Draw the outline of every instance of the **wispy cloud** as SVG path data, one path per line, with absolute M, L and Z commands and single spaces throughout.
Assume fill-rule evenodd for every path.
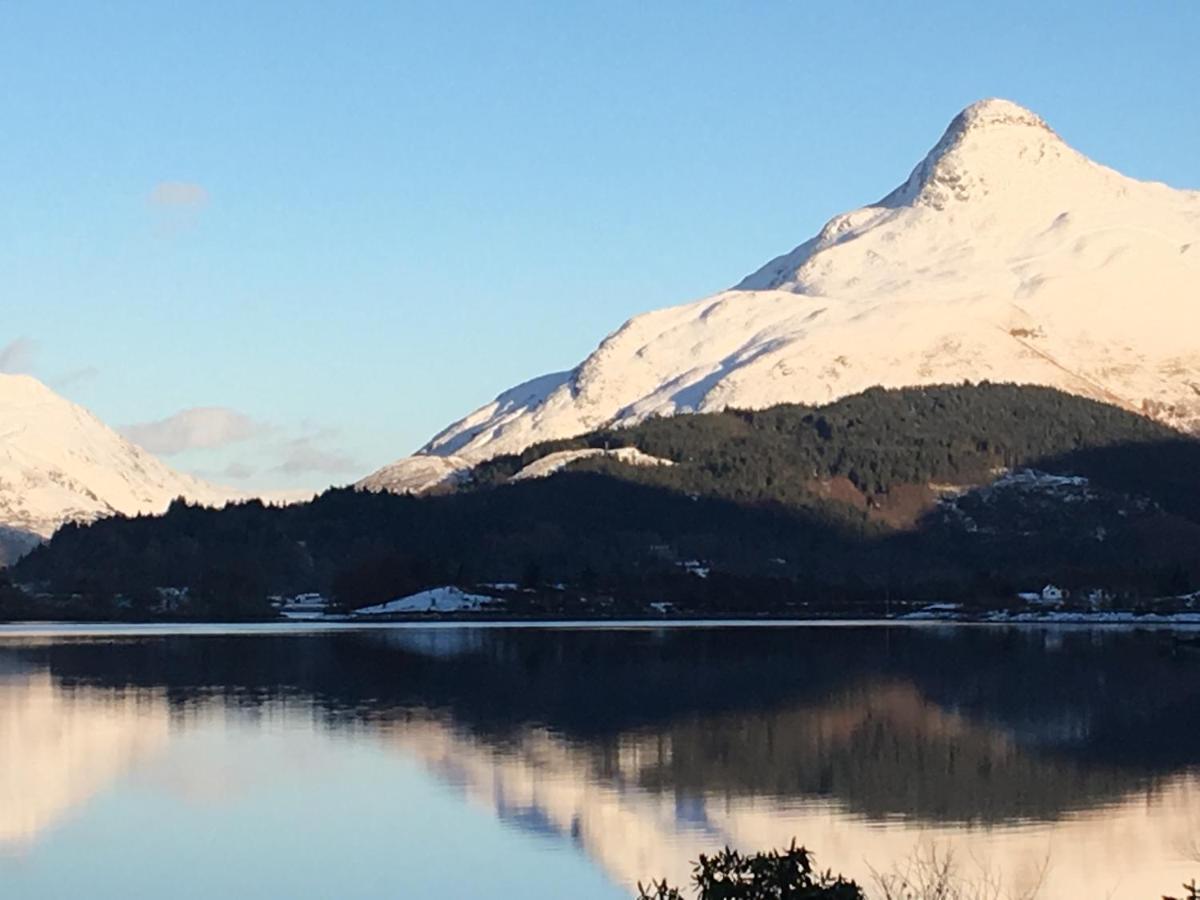
M 324 429 L 318 434 L 300 438 L 287 442 L 283 461 L 274 468 L 275 472 L 291 476 L 314 474 L 333 476 L 359 473 L 361 468 L 360 464 L 344 453 L 319 446 L 318 441 L 331 437 L 336 433 L 330 429 Z
M 246 480 L 254 477 L 259 470 L 253 466 L 241 462 L 235 461 L 230 463 L 218 473 L 218 477 L 227 479 L 238 480 Z
M 272 427 L 226 407 L 197 407 L 182 411 L 162 420 L 125 426 L 120 430 L 129 439 L 153 453 L 171 455 L 194 449 L 213 449 L 262 436 L 272 431 Z
M 54 379 L 52 383 L 54 388 L 58 390 L 62 390 L 82 383 L 90 381 L 95 378 L 100 374 L 100 370 L 94 366 L 88 366 L 72 370 Z
M 36 344 L 28 338 L 20 337 L 0 347 L 0 373 L 10 374 L 25 373 L 29 372 L 32 366 L 36 348 Z
M 195 210 L 204 207 L 209 201 L 208 191 L 201 185 L 193 182 L 181 181 L 164 181 L 155 185 L 149 196 L 149 200 L 152 205 L 162 208 Z
M 258 420 L 236 410 L 225 407 L 194 407 L 160 420 L 129 425 L 119 429 L 125 436 L 152 453 L 169 456 L 189 451 L 218 451 L 233 444 L 249 443 L 232 458 L 219 452 L 209 468 L 195 471 L 198 476 L 221 482 L 234 482 L 244 486 L 260 482 L 296 481 L 324 483 L 362 474 L 365 469 L 359 461 L 339 447 L 340 430 L 305 421 L 297 428 L 287 428 Z

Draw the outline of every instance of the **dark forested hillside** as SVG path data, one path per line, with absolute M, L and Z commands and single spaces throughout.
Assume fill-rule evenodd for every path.
M 762 411 L 680 416 L 539 446 L 480 465 L 472 480 L 451 494 L 416 498 L 335 489 L 307 504 L 279 509 L 249 502 L 218 511 L 175 504 L 163 517 L 111 518 L 89 526 L 68 526 L 17 565 L 13 579 L 79 609 L 151 610 L 162 587 L 186 588 L 192 614 L 225 617 L 266 614 L 266 596 L 312 590 L 331 594 L 348 608 L 379 602 L 437 583 L 516 582 L 535 590 L 564 585 L 563 597 L 604 596 L 611 612 L 634 611 L 662 598 L 699 613 L 854 609 L 972 593 L 999 598 L 1044 580 L 1108 587 L 1138 598 L 1191 587 L 1200 574 L 1200 443 L 1119 408 L 1041 388 L 987 385 L 870 391 L 823 407 L 782 406 Z M 557 450 L 631 446 L 674 465 L 633 467 L 604 456 L 586 459 L 549 478 L 509 481 L 524 466 Z M 698 578 L 679 563 L 700 560 L 711 576 Z M 1002 472 L 1026 469 L 1045 474 L 1000 477 Z
M 807 502 L 809 480 L 843 476 L 864 494 L 882 494 L 899 485 L 933 481 L 968 483 L 984 480 L 995 468 L 1010 468 L 1085 449 L 1178 440 L 1180 433 L 1123 409 L 1041 387 L 985 384 L 974 386 L 947 386 L 893 390 L 875 388 L 821 407 L 782 405 L 759 411 L 730 410 L 721 413 L 652 419 L 629 429 L 596 432 L 574 439 L 535 445 L 518 456 L 499 457 L 476 468 L 477 482 L 496 483 L 547 454 L 566 449 L 635 447 L 645 453 L 684 464 L 673 469 L 648 469 L 643 478 L 663 486 L 743 498 Z M 592 460 L 587 467 L 606 467 Z

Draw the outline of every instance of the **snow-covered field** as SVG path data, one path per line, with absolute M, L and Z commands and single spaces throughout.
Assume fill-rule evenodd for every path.
M 576 368 L 522 383 L 439 433 L 415 456 L 398 464 L 406 491 L 419 489 L 416 468 L 442 456 L 451 471 L 537 443 L 659 415 L 798 402 L 822 403 L 878 385 L 891 387 L 986 380 L 1046 385 L 1138 410 L 1187 429 L 1200 420 L 1200 194 L 1128 178 L 1074 151 L 1035 114 L 1006 100 L 987 100 L 966 108 L 902 185 L 879 202 L 835 217 L 814 237 L 745 278 L 733 289 L 696 302 L 636 316 L 610 335 Z
M 431 589 L 384 603 L 355 610 L 355 615 L 362 616 L 409 613 L 445 613 L 471 611 L 477 611 L 490 604 L 495 602 L 495 598 L 485 595 L 467 593 L 458 587 L 446 586 Z

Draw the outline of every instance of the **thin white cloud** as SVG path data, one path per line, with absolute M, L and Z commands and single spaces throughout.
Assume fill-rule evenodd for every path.
M 241 462 L 233 461 L 220 471 L 219 477 L 228 479 L 239 480 L 245 480 L 255 476 L 258 470 L 254 467 Z
M 222 407 L 199 407 L 184 410 L 163 420 L 126 426 L 120 430 L 129 439 L 152 453 L 170 455 L 196 449 L 213 449 L 259 437 L 270 432 L 272 427 L 234 410 Z
M 24 337 L 20 337 L 0 347 L 0 373 L 11 374 L 28 373 L 32 367 L 36 346 L 32 340 Z
M 61 390 L 82 383 L 90 381 L 95 378 L 100 374 L 100 370 L 94 366 L 88 366 L 72 370 L 53 380 L 53 385 L 56 389 Z
M 209 194 L 203 186 L 197 183 L 182 181 L 164 181 L 155 185 L 149 196 L 150 203 L 156 207 L 194 210 L 204 207 L 209 202 Z
M 292 476 L 310 474 L 337 475 L 358 473 L 362 468 L 354 459 L 340 452 L 323 448 L 317 445 L 315 441 L 333 436 L 335 432 L 329 428 L 316 435 L 292 440 L 287 443 L 284 460 L 273 471 Z

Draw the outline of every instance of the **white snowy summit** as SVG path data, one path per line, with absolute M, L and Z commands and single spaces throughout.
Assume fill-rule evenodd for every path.
M 429 456 L 454 457 L 454 467 L 522 449 L 533 443 L 666 414 L 764 407 L 783 402 L 823 403 L 877 385 L 893 387 L 984 380 L 1046 385 L 1139 411 L 1184 429 L 1200 427 L 1200 193 L 1134 180 L 1092 161 L 1067 145 L 1040 117 L 1015 103 L 991 98 L 964 109 L 904 183 L 877 203 L 836 216 L 817 235 L 744 279 L 735 288 L 697 302 L 638 315 L 609 336 L 575 369 L 522 384 L 442 431 L 415 456 L 391 465 L 390 472 L 423 465 Z
M 155 457 L 123 438 L 84 409 L 64 399 L 30 376 L 0 374 L 0 563 L 8 553 L 28 548 L 67 521 L 89 521 L 108 514 L 160 513 L 177 497 L 214 505 L 224 503 L 233 494 L 173 470 Z

